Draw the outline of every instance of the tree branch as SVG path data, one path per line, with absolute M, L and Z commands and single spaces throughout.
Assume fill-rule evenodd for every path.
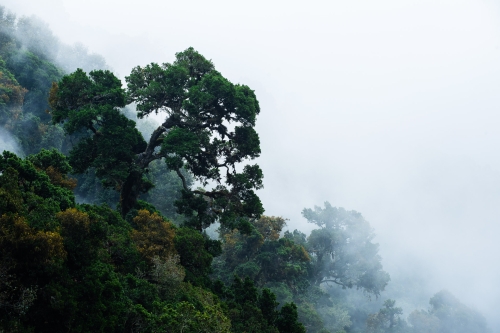
M 344 285 L 346 284 L 341 283 L 336 280 L 323 280 L 318 283 L 321 284 L 325 282 L 332 282 L 336 284 L 347 288 L 349 286 Z
M 176 169 L 176 172 L 177 174 L 181 179 L 183 186 L 184 190 L 186 191 L 190 191 L 188 187 L 187 188 L 187 183 L 185 178 L 180 171 L 180 169 Z
M 155 148 L 159 146 L 162 142 L 161 138 L 164 133 L 169 130 L 162 125 L 160 125 L 152 134 L 149 141 L 145 151 L 138 155 L 139 159 L 139 163 L 142 168 L 147 167 L 153 160 L 163 157 L 160 155 L 154 155 Z

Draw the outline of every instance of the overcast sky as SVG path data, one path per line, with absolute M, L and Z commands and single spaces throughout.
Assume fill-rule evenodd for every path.
M 393 276 L 404 265 L 422 265 L 424 274 L 432 280 L 429 296 L 445 287 L 466 303 L 479 309 L 497 326 L 500 303 L 500 130 L 500 8 L 495 1 L 470 0 L 364 1 L 207 1 L 5 0 L 0 2 L 19 15 L 36 15 L 46 21 L 64 43 L 81 42 L 104 57 L 116 73 L 124 78 L 134 66 L 155 62 L 172 62 L 175 53 L 192 46 L 214 62 L 217 69 L 230 80 L 248 85 L 257 92 L 262 111 L 256 127 L 261 137 L 262 157 L 258 160 L 265 174 L 265 188 L 260 194 L 268 214 L 289 217 L 289 227 L 310 230 L 299 213 L 302 209 L 329 201 L 332 205 L 360 211 L 375 229 L 385 266 Z

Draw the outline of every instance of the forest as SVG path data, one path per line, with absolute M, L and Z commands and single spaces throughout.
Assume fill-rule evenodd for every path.
M 406 333 L 489 332 L 485 318 L 446 290 L 437 291 L 429 301 L 429 307 L 405 313 L 398 303 L 383 292 L 391 282 L 374 239 L 375 231 L 361 213 L 322 202 L 314 207 L 295 207 L 314 229 L 309 233 L 287 229 L 287 218 L 267 215 L 257 193 L 265 184 L 263 170 L 252 161 L 262 154 L 255 122 L 261 111 L 256 93 L 249 86 L 233 83 L 216 70 L 215 64 L 191 47 L 176 53 L 174 62 L 134 67 L 123 82 L 113 74 L 103 57 L 91 53 L 82 45 L 69 46 L 61 43 L 44 22 L 32 17 L 17 17 L 2 7 L 0 11 L 0 168 L 0 332 L 213 332 Z M 150 119 L 148 115 L 162 115 L 161 124 Z

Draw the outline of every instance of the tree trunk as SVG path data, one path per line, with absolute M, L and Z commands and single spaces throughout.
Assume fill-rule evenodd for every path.
M 120 211 L 123 218 L 127 215 L 137 202 L 139 195 L 144 192 L 143 188 L 142 173 L 138 171 L 133 171 L 135 172 L 131 172 L 122 186 L 120 193 Z

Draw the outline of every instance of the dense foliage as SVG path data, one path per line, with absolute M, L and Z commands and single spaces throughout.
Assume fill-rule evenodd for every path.
M 144 209 L 138 210 L 130 222 L 125 220 L 115 211 L 107 207 L 75 203 L 72 190 L 74 183 L 66 174 L 71 169 L 65 156 L 55 150 L 44 150 L 23 160 L 10 152 L 4 152 L 0 159 L 0 242 L 1 259 L 0 291 L 0 327 L 9 331 L 57 332 L 62 331 L 85 332 L 119 332 L 128 331 L 155 332 L 160 330 L 174 332 L 239 332 L 252 321 L 256 332 L 304 332 L 303 326 L 297 322 L 297 312 L 294 304 L 288 304 L 279 309 L 274 295 L 267 290 L 259 292 L 250 280 L 243 281 L 238 278 L 226 286 L 218 283 L 216 295 L 211 291 L 212 283 L 209 277 L 213 255 L 217 253 L 217 244 L 196 230 L 188 227 L 180 228 L 167 221 L 156 212 Z
M 260 156 L 259 137 L 254 129 L 256 116 L 260 110 L 255 94 L 246 86 L 232 84 L 214 69 L 213 64 L 191 48 L 177 55 L 174 63 L 160 66 L 154 63 L 144 68 L 136 67 L 127 79 L 128 87 L 126 92 L 121 86 L 121 82 L 109 71 L 91 71 L 88 76 L 82 69 L 64 77 L 58 84 L 54 84 L 50 93 L 51 114 L 54 123 L 64 122 L 64 128 L 68 134 L 82 133 L 82 137 L 70 153 L 70 160 L 76 172 L 82 173 L 93 167 L 105 186 L 120 190 L 120 208 L 123 217 L 134 207 L 140 194 L 148 192 L 152 185 L 145 176 L 150 163 L 163 158 L 169 169 L 177 173 L 183 184 L 182 198 L 177 202 L 178 211 L 188 218 L 186 222 L 200 230 L 219 220 L 227 225 L 237 223 L 241 217 L 258 218 L 264 210 L 254 190 L 262 187 L 262 172 L 257 165 L 245 165 L 242 172 L 236 172 L 237 163 Z M 166 112 L 167 118 L 152 134 L 147 143 L 136 128 L 135 123 L 120 112 L 127 102 L 135 102 L 141 118 L 153 112 Z M 191 189 L 186 182 L 182 169 L 189 172 L 199 182 L 204 185 L 214 182 L 216 186 L 210 190 Z M 234 126 L 234 130 L 228 130 L 229 125 Z
M 134 68 L 124 84 L 111 72 L 100 55 L 89 54 L 83 45 L 69 46 L 61 44 L 44 23 L 34 18 L 17 18 L 0 7 L 0 134 L 8 133 L 18 142 L 20 155 L 5 150 L 0 156 L 0 332 L 263 332 L 282 333 L 403 332 L 407 333 L 488 332 L 484 319 L 444 290 L 432 297 L 429 310 L 414 310 L 406 321 L 395 300 L 381 300 L 390 278 L 383 269 L 373 230 L 360 213 L 329 205 L 301 211 L 305 219 L 318 227 L 307 235 L 298 230 L 286 230 L 285 218 L 266 215 L 255 191 L 264 186 L 260 166 L 247 163 L 260 155 L 259 137 L 254 128 L 260 109 L 255 93 L 245 85 L 233 84 L 216 71 L 213 63 L 191 48 L 176 54 L 175 62 Z M 143 119 L 153 112 L 166 115 L 160 126 Z

